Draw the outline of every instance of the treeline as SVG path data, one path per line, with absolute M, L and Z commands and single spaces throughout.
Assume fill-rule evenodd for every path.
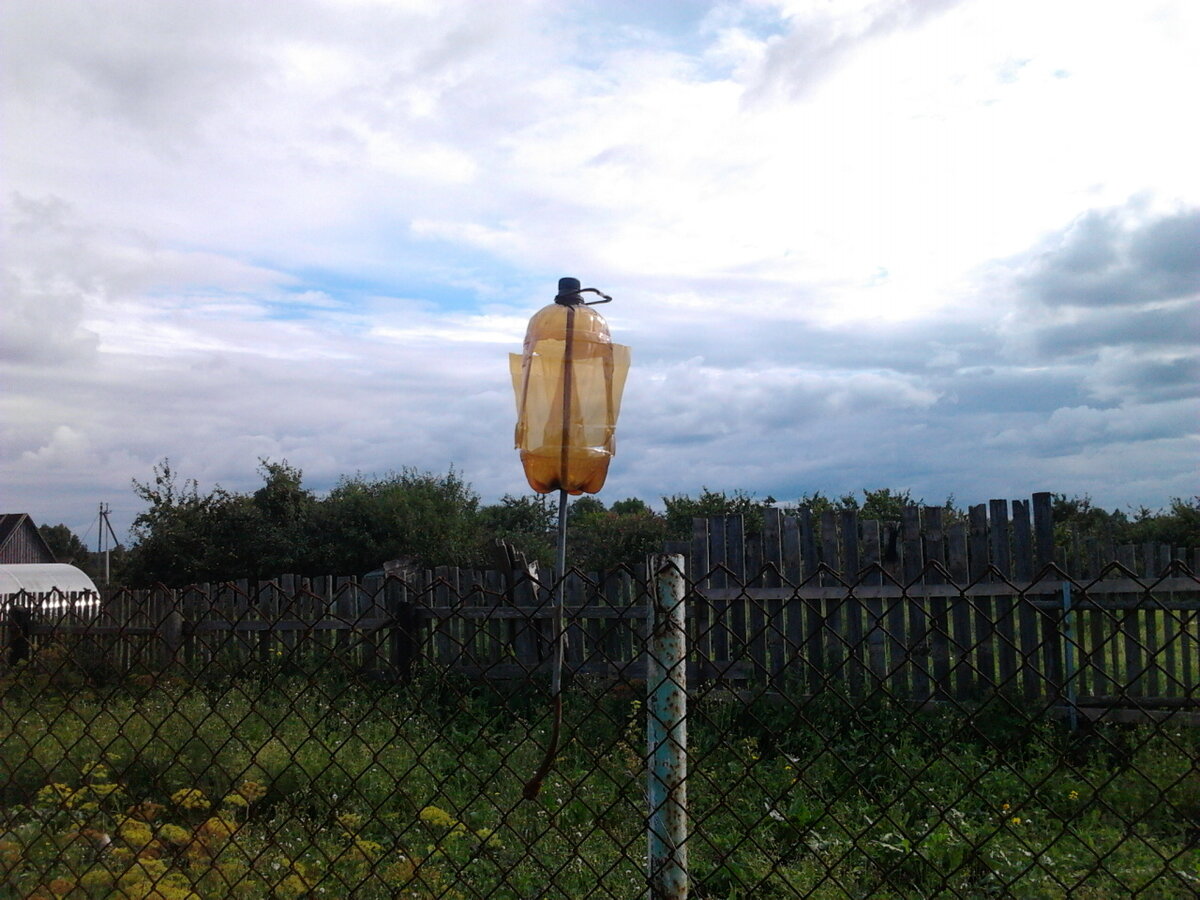
M 507 496 L 487 505 L 455 469 L 441 475 L 408 468 L 386 474 L 345 476 L 323 497 L 304 487 L 302 471 L 286 463 L 260 459 L 261 487 L 248 494 L 217 487 L 205 492 L 194 479 L 181 479 L 167 460 L 154 467 L 151 478 L 132 487 L 146 507 L 133 522 L 131 546 L 112 554 L 112 583 L 139 587 L 161 582 L 170 586 L 243 578 L 268 578 L 283 574 L 363 574 L 397 558 L 424 567 L 443 565 L 489 567 L 498 563 L 497 542 L 504 541 L 530 559 L 549 565 L 554 557 L 557 505 L 555 496 Z M 773 497 L 757 498 L 742 490 L 716 491 L 705 488 L 696 496 L 681 494 L 661 497 L 660 512 L 638 497 L 606 503 L 594 495 L 575 498 L 568 510 L 569 564 L 589 572 L 640 564 L 668 540 L 690 537 L 693 518 L 741 513 L 751 534 L 759 530 L 766 507 L 808 507 L 815 511 L 854 509 L 863 517 L 898 522 L 905 506 L 926 501 L 886 488 L 833 497 L 817 492 L 782 504 Z M 1166 510 L 1105 511 L 1086 498 L 1054 495 L 1053 508 L 1057 542 L 1065 544 L 1077 538 L 1095 537 L 1118 544 L 1157 541 L 1180 547 L 1200 546 L 1200 497 L 1174 500 Z M 58 558 L 96 572 L 92 555 L 64 525 L 41 527 Z M 943 504 L 949 522 L 966 515 L 950 496 Z

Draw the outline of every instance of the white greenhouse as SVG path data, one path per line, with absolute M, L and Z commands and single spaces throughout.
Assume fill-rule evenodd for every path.
M 72 565 L 56 563 L 38 563 L 34 564 L 0 564 L 0 609 L 5 609 L 15 603 L 45 610 L 64 607 L 73 599 L 76 610 L 98 607 L 100 596 L 97 587 L 83 571 Z

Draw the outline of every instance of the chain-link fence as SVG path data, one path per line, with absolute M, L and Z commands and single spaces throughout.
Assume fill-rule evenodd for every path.
M 739 582 L 725 565 L 683 580 L 681 664 L 656 671 L 655 578 L 639 571 L 565 579 L 564 737 L 538 797 L 524 799 L 524 786 L 541 762 L 552 731 L 553 580 L 522 574 L 444 570 L 374 580 L 300 579 L 115 594 L 100 605 L 54 595 L 14 598 L 5 616 L 5 666 L 0 687 L 0 897 L 187 897 L 635 898 L 648 892 L 647 820 L 681 797 L 655 790 L 646 773 L 666 747 L 682 749 L 682 729 L 657 729 L 659 748 L 647 747 L 647 692 L 686 684 L 686 752 L 676 760 L 687 800 L 683 853 L 656 824 L 660 869 L 687 858 L 686 889 L 697 898 L 1186 897 L 1200 888 L 1200 734 L 1197 706 L 1199 580 L 1179 562 L 1149 580 L 1115 564 L 1085 584 L 1048 567 L 1034 581 L 1012 582 L 992 570 L 963 585 L 935 563 L 905 585 L 874 564 L 849 580 L 825 567 L 795 585 L 769 568 Z

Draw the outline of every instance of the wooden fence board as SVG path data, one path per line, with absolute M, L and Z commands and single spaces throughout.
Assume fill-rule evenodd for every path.
M 694 520 L 692 540 L 687 543 L 689 664 L 696 678 L 748 683 L 796 694 L 831 689 L 858 699 L 881 689 L 915 703 L 982 697 L 998 685 L 1015 686 L 1031 703 L 1062 704 L 1069 686 L 1082 705 L 1200 706 L 1197 633 L 1200 582 L 1175 559 L 1197 562 L 1195 554 L 1158 543 L 1116 548 L 1102 540 L 1083 540 L 1061 559 L 1072 571 L 1071 639 L 1075 673 L 1068 672 L 1060 573 L 1046 569 L 1054 550 L 1050 495 L 1037 494 L 1031 501 L 995 501 L 970 508 L 966 521 L 948 521 L 941 507 L 904 508 L 899 523 L 860 520 L 855 512 L 764 511 L 762 532 L 749 536 L 740 516 Z M 273 581 L 202 586 L 171 593 L 119 592 L 106 598 L 89 617 L 71 602 L 31 618 L 26 633 L 34 653 L 52 640 L 67 640 L 87 664 L 136 673 L 181 664 L 191 673 L 231 673 L 250 662 L 332 660 L 357 669 L 409 677 L 417 663 L 508 678 L 512 673 L 547 672 L 552 648 L 552 586 L 521 572 L 480 572 L 444 567 L 385 580 L 282 577 Z M 569 574 L 564 582 L 568 672 L 623 677 L 644 669 L 648 616 L 646 572 L 596 575 Z

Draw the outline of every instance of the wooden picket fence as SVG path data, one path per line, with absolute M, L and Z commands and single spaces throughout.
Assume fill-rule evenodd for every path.
M 1200 580 L 1195 575 L 1196 550 L 1088 545 L 1069 553 L 1055 550 L 1048 493 L 1026 501 L 996 501 L 971 508 L 963 521 L 946 522 L 942 508 L 906 508 L 898 524 L 861 520 L 851 512 L 822 515 L 769 510 L 752 536 L 740 516 L 695 520 L 693 540 L 666 548 L 683 556 L 688 583 L 689 677 L 693 684 L 713 683 L 796 696 L 835 690 L 856 699 L 882 694 L 912 702 L 974 702 L 1001 695 L 1075 715 L 1138 718 L 1200 706 Z M 552 656 L 553 579 L 516 571 L 438 569 L 364 578 L 286 576 L 263 583 L 242 582 L 111 594 L 91 612 L 62 598 L 21 597 L 11 602 L 4 638 L 10 665 L 67 641 L 79 665 L 107 672 L 171 672 L 191 678 L 300 667 L 343 667 L 375 677 L 406 679 L 423 669 L 491 679 L 516 679 L 547 674 Z M 569 674 L 624 679 L 645 677 L 652 583 L 649 569 L 588 575 L 570 571 L 563 584 Z

